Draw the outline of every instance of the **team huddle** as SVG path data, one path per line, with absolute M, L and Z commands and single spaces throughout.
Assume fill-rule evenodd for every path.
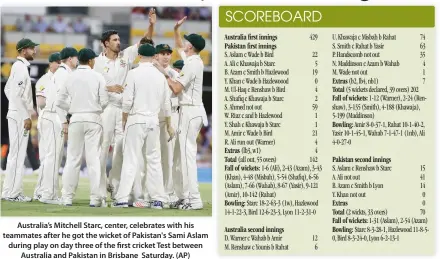
M 84 150 L 90 185 L 90 207 L 107 207 L 107 196 L 109 192 L 112 202 L 111 207 L 172 208 L 187 210 L 203 209 L 203 204 L 198 187 L 196 158 L 197 152 L 196 139 L 203 125 L 207 126 L 207 116 L 202 102 L 203 64 L 199 54 L 205 47 L 205 39 L 197 34 L 184 35 L 186 42 L 182 41 L 179 29 L 186 17 L 176 23 L 174 30 L 175 45 L 181 59 L 170 66 L 171 54 L 174 50 L 167 44 L 154 44 L 152 37 L 156 20 L 153 9 L 149 14 L 150 27 L 139 42 L 121 51 L 119 34 L 112 30 L 103 32 L 101 40 L 104 51 L 98 55 L 92 50 L 85 47 L 78 52 L 75 48 L 67 47 L 49 56 L 49 70 L 36 84 L 36 98 L 39 117 L 38 123 L 40 155 L 41 164 L 33 198 L 45 204 L 72 206 L 78 185 L 81 164 Z M 28 68 L 35 54 L 35 48 L 38 44 L 29 39 L 22 39 L 17 44 L 18 57 L 12 68 L 4 91 L 10 103 L 7 116 L 10 142 L 8 159 L 1 199 L 16 202 L 29 202 L 33 199 L 23 195 L 23 167 L 29 135 L 32 124 L 30 117 L 34 109 L 31 84 Z M 59 194 L 59 173 L 65 137 L 67 140 L 67 155 L 62 177 L 61 198 Z M 106 166 L 110 146 L 113 146 L 112 167 L 107 177 Z

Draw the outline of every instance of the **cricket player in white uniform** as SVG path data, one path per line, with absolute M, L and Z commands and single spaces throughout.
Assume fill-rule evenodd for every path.
M 108 190 L 112 195 L 112 199 L 118 188 L 120 179 L 123 158 L 122 145 L 123 141 L 122 118 L 122 94 L 128 72 L 133 67 L 133 63 L 138 55 L 139 42 L 127 48 L 122 53 L 120 50 L 120 39 L 117 31 L 111 30 L 102 33 L 101 41 L 105 48 L 104 55 L 100 55 L 96 59 L 94 70 L 104 76 L 109 94 L 109 104 L 102 114 L 103 128 L 103 139 L 100 160 L 102 174 L 101 185 L 101 191 L 106 194 Z M 112 168 L 109 173 L 108 184 L 107 183 L 106 166 L 109 148 L 112 143 L 114 143 L 113 150 Z M 149 29 L 143 38 L 150 37 L 153 31 Z M 141 193 L 141 189 L 137 192 Z
M 49 123 L 54 123 L 48 121 L 47 116 L 43 117 L 43 111 L 47 103 L 48 105 L 56 100 L 56 87 L 53 81 L 54 74 L 60 65 L 61 63 L 61 58 L 60 53 L 56 52 L 51 54 L 49 57 L 49 71 L 41 77 L 36 83 L 35 87 L 37 106 L 39 117 L 37 126 L 39 137 L 39 157 L 41 165 L 38 171 L 38 179 L 34 194 L 34 200 L 39 200 L 41 199 L 44 188 L 43 180 L 54 179 L 45 183 L 53 182 L 57 185 L 51 186 L 53 189 L 58 190 L 58 177 L 54 176 L 49 178 L 45 177 L 43 179 L 43 173 L 45 170 L 45 164 L 44 159 L 49 143 L 56 143 L 57 138 L 63 141 L 61 133 L 61 124 L 57 118 L 58 123 L 51 125 L 46 125 Z M 48 153 L 52 160 L 54 156 L 61 156 L 62 152 L 55 154 L 51 148 Z M 52 166 L 56 170 L 55 174 L 58 174 L 59 167 Z M 46 165 L 46 175 L 47 173 L 47 167 Z M 43 123 L 45 126 L 41 127 Z
M 53 80 L 56 86 L 57 94 L 58 94 L 60 90 L 64 85 L 66 81 L 68 76 L 75 70 L 78 65 L 78 51 L 74 48 L 70 47 L 66 47 L 60 51 L 60 56 L 62 60 L 61 64 L 53 76 Z M 68 118 L 70 115 L 65 111 L 56 107 L 56 106 L 53 102 L 50 110 L 56 110 L 60 121 L 61 121 L 63 128 L 63 134 L 68 135 L 68 122 L 69 124 Z
M 163 174 L 163 178 L 165 193 L 168 199 L 167 204 L 171 207 L 178 199 L 174 192 L 172 173 L 173 159 L 175 141 L 175 137 L 169 141 L 170 137 L 168 133 L 166 120 L 164 112 L 162 110 L 159 114 L 160 132 L 160 143 L 161 159 Z M 158 44 L 156 47 L 156 58 L 159 63 L 174 81 L 179 75 L 179 73 L 172 69 L 169 64 L 171 59 L 172 49 L 168 44 Z M 173 129 L 177 129 L 179 116 L 178 111 L 178 98 L 174 95 L 169 87 L 167 87 L 167 95 L 170 100 L 171 116 L 171 125 Z
M 108 96 L 105 79 L 102 75 L 93 70 L 96 54 L 90 49 L 82 49 L 78 54 L 80 65 L 67 79 L 60 91 L 56 104 L 59 107 L 72 114 L 69 125 L 69 133 L 67 151 L 67 159 L 62 180 L 63 185 L 61 205 L 71 206 L 77 189 L 83 150 L 85 149 L 86 160 L 90 182 L 90 207 L 106 207 L 105 199 L 100 191 L 101 171 L 99 157 L 101 150 L 103 129 L 101 115 L 108 103 Z
M 23 194 L 23 185 L 22 181 L 24 169 L 24 164 L 28 142 L 29 132 L 32 126 L 31 115 L 34 109 L 33 105 L 31 79 L 28 71 L 29 61 L 34 60 L 35 51 L 35 47 L 39 45 L 26 38 L 20 40 L 15 47 L 18 52 L 17 61 L 12 65 L 11 72 L 5 87 L 5 94 L 9 102 L 7 117 L 8 121 L 9 143 L 9 155 L 6 170 L 6 174 L 3 185 L 2 195 L 2 199 L 17 202 L 29 202 L 33 199 Z
M 197 145 L 196 140 L 202 126 L 208 123 L 206 112 L 204 108 L 202 100 L 203 86 L 203 74 L 204 66 L 199 54 L 205 47 L 205 41 L 202 36 L 196 34 L 184 35 L 186 41 L 184 50 L 186 57 L 184 66 L 178 78 L 174 81 L 159 64 L 155 64 L 158 69 L 164 74 L 173 93 L 179 97 L 179 126 L 174 156 L 173 172 L 175 175 L 172 180 L 181 178 L 182 184 L 174 184 L 174 188 L 179 200 L 176 204 L 176 208 L 187 210 L 195 210 L 203 208 L 203 204 L 198 187 L 196 155 L 197 155 Z
M 170 139 L 174 137 L 174 130 L 171 126 L 170 110 L 171 106 L 165 78 L 154 66 L 152 62 L 157 50 L 150 44 L 144 44 L 139 47 L 138 53 L 141 57 L 140 62 L 138 67 L 129 72 L 126 85 L 123 96 L 123 113 L 122 117 L 125 134 L 124 147 L 124 160 L 122 169 L 121 182 L 112 207 L 128 207 L 129 195 L 134 184 L 135 179 L 138 178 L 145 160 L 147 165 L 146 172 L 146 184 L 149 196 L 151 200 L 151 205 L 147 202 L 137 201 L 133 203 L 133 207 L 149 207 L 158 209 L 162 209 L 164 203 L 168 200 L 165 194 L 164 190 L 161 161 L 161 156 L 158 143 L 160 131 L 159 124 L 159 112 L 163 110 L 166 121 L 167 129 Z

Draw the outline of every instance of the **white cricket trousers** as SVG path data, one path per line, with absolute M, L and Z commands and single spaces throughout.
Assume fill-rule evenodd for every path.
M 175 196 L 173 184 L 173 173 L 172 175 L 173 162 L 174 146 L 175 148 L 176 136 L 169 142 L 168 141 L 170 137 L 167 130 L 166 121 L 160 120 L 160 141 L 161 161 L 163 173 L 163 177 L 165 193 L 168 197 L 169 201 L 172 202 Z M 177 133 L 178 127 L 179 113 L 176 111 L 171 113 L 171 125 Z M 176 181 L 180 181 L 177 178 Z
M 24 120 L 17 111 L 13 111 L 9 110 L 7 116 L 8 121 L 9 143 L 9 151 L 4 182 L 3 185 L 2 198 L 15 198 L 23 192 L 23 187 L 22 182 L 24 170 L 24 162 L 26 157 L 26 153 L 28 142 L 30 132 L 24 129 Z
M 109 153 L 109 149 L 110 145 L 114 144 L 113 146 L 112 167 L 109 173 L 108 182 L 110 184 L 114 187 L 114 191 L 117 192 L 119 185 L 121 174 L 122 165 L 123 159 L 123 150 L 122 152 L 124 135 L 122 127 L 122 109 L 110 104 L 103 110 L 105 111 L 101 114 L 103 126 L 103 139 L 101 151 L 100 155 L 101 177 L 101 183 L 100 185 L 101 195 L 107 197 L 107 176 L 106 172 L 107 158 Z
M 121 180 L 118 191 L 115 197 L 117 202 L 128 202 L 130 194 L 135 184 L 135 180 L 139 181 L 142 177 L 140 175 L 144 165 L 146 164 L 146 175 L 145 179 L 146 183 L 142 183 L 142 186 L 145 186 L 147 190 L 151 201 L 155 201 L 168 202 L 164 190 L 161 162 L 161 156 L 158 145 L 160 131 L 159 126 L 147 127 L 147 123 L 139 123 L 134 116 L 139 116 L 138 114 L 133 116 L 129 116 L 125 130 L 124 147 L 124 159 L 122 169 Z
M 90 184 L 90 204 L 96 204 L 101 202 L 105 197 L 102 196 L 100 190 L 101 172 L 99 156 L 101 152 L 102 138 L 102 127 L 101 118 L 98 113 L 77 113 L 72 115 L 68 131 L 68 136 L 67 157 L 62 178 L 62 182 L 63 186 L 62 191 L 62 198 L 64 203 L 71 203 L 74 199 L 78 184 L 83 151 L 85 148 L 85 156 Z
M 42 118 L 42 112 L 39 116 L 37 127 L 38 133 L 38 138 L 39 154 L 40 166 L 38 170 L 38 178 L 37 183 L 34 190 L 34 197 L 36 197 L 41 196 L 43 185 L 41 179 L 42 181 L 42 170 L 44 162 L 45 153 L 43 148 L 43 145 L 41 141 L 42 137 L 41 125 L 42 121 L 41 116 Z
M 197 153 L 197 145 L 196 141 L 201 128 L 203 124 L 204 109 L 198 106 L 185 106 L 180 106 L 179 115 L 179 130 L 177 136 L 176 145 L 174 151 L 173 178 L 174 182 L 174 189 L 176 194 L 179 199 L 183 199 L 187 202 L 194 204 L 202 203 L 202 201 L 198 187 L 197 170 L 197 163 L 196 159 Z
M 54 112 L 44 111 L 40 118 L 41 122 L 39 122 L 40 132 L 40 142 L 39 147 L 44 155 L 44 158 L 41 164 L 38 184 L 35 193 L 41 195 L 43 199 L 53 200 L 58 198 L 59 179 L 58 174 L 61 163 L 63 153 L 64 135 L 62 129 L 62 125 L 58 117 L 57 113 Z

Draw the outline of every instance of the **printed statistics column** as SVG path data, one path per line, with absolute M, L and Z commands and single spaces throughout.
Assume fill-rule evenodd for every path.
M 434 255 L 435 221 L 435 87 L 435 54 L 434 7 L 358 7 L 284 6 L 270 7 L 222 6 L 219 11 L 220 27 L 219 116 L 218 187 L 219 195 L 219 250 L 222 255 L 424 255 Z

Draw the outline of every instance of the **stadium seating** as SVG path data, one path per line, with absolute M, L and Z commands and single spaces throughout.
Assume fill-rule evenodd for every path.
M 74 33 L 56 33 L 50 32 L 42 33 L 17 31 L 16 20 L 23 20 L 24 14 L 2 14 L 2 24 L 4 31 L 4 53 L 3 57 L 12 59 L 17 56 L 16 47 L 16 43 L 21 39 L 25 37 L 30 38 L 41 45 L 37 49 L 36 60 L 43 62 L 48 58 L 49 54 L 58 51 L 67 46 L 71 46 L 79 50 L 84 47 L 93 47 L 96 51 L 100 51 L 98 39 L 102 29 L 102 24 L 94 18 L 88 17 L 84 17 L 83 21 L 89 25 L 91 29 L 94 43 L 90 46 L 90 36 L 86 34 Z M 206 47 L 200 54 L 205 66 L 210 68 L 211 64 L 212 41 L 211 36 L 211 21 L 195 21 L 187 20 L 181 27 L 181 34 L 197 33 L 202 35 L 206 40 Z M 158 19 L 153 36 L 155 42 L 158 43 L 168 44 L 174 47 L 174 33 L 173 29 L 176 21 L 174 20 Z M 132 19 L 130 26 L 130 36 L 129 43 L 133 44 L 139 41 L 146 31 L 149 25 L 148 19 L 140 20 Z M 42 18 L 48 23 L 57 17 L 53 15 L 49 15 Z M 65 22 L 73 21 L 77 17 L 62 16 Z M 176 50 L 172 56 L 172 62 L 180 58 Z M 36 15 L 31 18 L 36 21 Z M 128 47 L 123 43 L 122 48 Z
M 77 49 L 82 48 L 87 45 L 87 35 L 79 34 L 70 34 L 42 33 L 27 33 L 12 31 L 8 31 L 10 32 L 5 32 L 5 38 L 6 44 L 5 53 L 5 57 L 10 58 L 15 58 L 17 55 L 16 48 L 16 43 L 22 38 L 26 37 L 30 38 L 41 45 L 37 48 L 37 59 L 46 59 L 50 53 L 59 51 L 66 46 L 71 46 Z

